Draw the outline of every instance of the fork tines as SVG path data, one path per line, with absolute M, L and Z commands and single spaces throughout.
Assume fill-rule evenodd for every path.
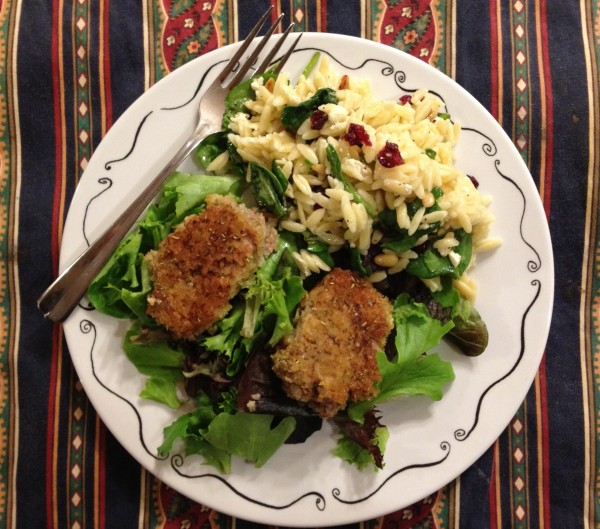
M 242 63 L 232 79 L 228 82 L 225 88 L 229 90 L 241 82 L 255 62 L 280 23 L 284 15 L 282 13 L 269 28 L 261 40 L 247 59 Z M 270 6 L 250 32 L 239 48 L 219 76 L 219 82 L 222 84 L 228 76 L 234 70 L 243 54 L 247 51 L 256 36 L 266 21 L 272 10 L 272 6 Z M 260 65 L 254 72 L 255 76 L 262 73 L 270 66 L 273 59 L 281 48 L 285 40 L 295 25 L 291 23 L 284 32 Z M 301 33 L 287 51 L 283 58 L 279 62 L 275 70 L 277 74 L 289 58 L 300 40 Z

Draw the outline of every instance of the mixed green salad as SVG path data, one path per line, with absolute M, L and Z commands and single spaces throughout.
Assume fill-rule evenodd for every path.
M 282 219 L 288 209 L 287 178 L 275 161 L 271 167 L 243 161 L 227 137 L 230 116 L 245 111 L 245 102 L 254 96 L 249 79 L 230 92 L 227 98 L 222 131 L 207 138 L 195 153 L 200 167 L 204 168 L 225 150 L 229 153 L 228 175 L 177 172 L 169 178 L 156 202 L 149 207 L 145 216 L 121 244 L 88 289 L 88 299 L 98 311 L 132 321 L 122 343 L 125 354 L 147 380 L 140 396 L 174 409 L 191 408 L 164 428 L 164 439 L 156 452 L 165 457 L 172 451 L 199 455 L 221 472 L 230 472 L 232 455 L 261 467 L 285 442 L 301 442 L 320 428 L 323 420 L 304 405 L 285 396 L 269 367 L 269 357 L 283 338 L 293 331 L 295 314 L 302 299 L 326 272 L 303 277 L 291 254 L 303 250 L 319 256 L 328 266 L 348 269 L 366 278 L 379 268 L 372 258 L 385 247 L 399 253 L 411 248 L 423 233 L 409 234 L 398 226 L 391 210 L 380 211 L 374 219 L 384 238 L 364 255 L 350 246 L 331 253 L 327 244 L 309 232 L 295 233 L 278 229 L 278 247 L 259 267 L 252 281 L 236 295 L 226 316 L 194 340 L 178 340 L 147 314 L 148 295 L 152 290 L 152 276 L 145 256 L 154 249 L 188 216 L 203 212 L 207 195 L 230 195 L 240 202 L 253 202 L 269 215 Z M 460 276 L 470 262 L 472 250 L 469 233 L 458 231 L 460 262 L 457 266 L 425 245 L 406 270 L 373 285 L 392 301 L 394 327 L 385 348 L 377 353 L 376 361 L 381 375 L 376 396 L 367 401 L 353 402 L 331 420 L 339 437 L 333 454 L 359 467 L 382 468 L 388 432 L 377 406 L 383 402 L 406 396 L 425 395 L 435 400 L 442 398 L 444 385 L 454 379 L 453 367 L 437 353 L 431 351 L 446 337 L 468 356 L 482 353 L 487 344 L 487 328 L 475 308 L 454 289 L 452 280 Z M 286 112 L 286 116 L 296 124 L 312 114 L 331 94 L 323 92 Z M 253 413 L 241 412 L 239 405 L 259 390 L 263 396 Z M 344 180 L 336 150 L 332 147 L 327 153 L 334 177 Z M 434 293 L 426 288 L 421 278 L 441 277 L 442 289 Z M 422 206 L 417 199 L 408 206 L 411 216 Z M 426 210 L 435 212 L 442 189 L 436 189 L 435 203 Z M 270 71 L 264 78 L 276 76 Z

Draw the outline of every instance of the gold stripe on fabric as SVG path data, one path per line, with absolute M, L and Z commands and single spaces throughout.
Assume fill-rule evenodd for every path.
M 7 58 L 6 71 L 6 116 L 11 138 L 7 172 L 11 183 L 10 201 L 7 209 L 8 221 L 8 236 L 7 243 L 9 248 L 16 248 L 18 237 L 19 199 L 22 178 L 21 171 L 21 146 L 18 89 L 17 48 L 22 2 L 13 3 L 9 0 L 2 3 L 0 14 L 0 22 L 4 22 L 8 15 L 8 32 L 6 40 L 0 40 L 0 53 L 6 53 Z M 8 398 L 9 414 L 8 424 L 3 426 L 7 429 L 8 441 L 6 459 L 8 491 L 6 491 L 5 522 L 7 528 L 16 528 L 16 496 L 17 492 L 16 481 L 18 466 L 19 414 L 19 392 L 17 370 L 19 349 L 20 323 L 19 271 L 17 262 L 9 260 L 7 264 L 7 284 L 10 313 L 8 317 L 9 326 L 7 344 L 8 376 L 10 381 Z M 17 255 L 16 251 L 12 254 Z
M 371 0 L 360 0 L 360 36 L 365 39 L 372 40 L 373 35 L 371 29 L 371 18 L 370 14 Z
M 585 237 L 583 248 L 582 271 L 582 283 L 583 291 L 580 304 L 580 359 L 583 399 L 584 441 L 584 495 L 583 499 L 584 527 L 593 527 L 595 523 L 597 485 L 599 477 L 595 459 L 597 427 L 597 411 L 595 407 L 594 396 L 595 381 L 594 376 L 594 353 L 591 342 L 591 334 L 594 330 L 591 311 L 592 305 L 594 270 L 596 254 L 597 222 L 597 209 L 598 205 L 596 176 L 600 169 L 597 153 L 600 146 L 597 131 L 599 126 L 596 103 L 599 97 L 597 85 L 598 81 L 597 60 L 593 38 L 594 32 L 591 19 L 592 7 L 589 1 L 580 0 L 580 9 L 583 46 L 586 68 L 586 78 L 588 90 L 588 167 L 586 196 Z
M 535 2 L 535 13 L 534 11 L 536 34 L 536 51 L 538 59 L 538 70 L 539 74 L 538 78 L 539 88 L 539 105 L 541 130 L 546 130 L 547 125 L 547 100 L 546 75 L 544 59 L 543 58 L 544 52 L 542 36 L 540 6 L 540 2 Z M 539 192 L 543 202 L 546 193 L 545 184 L 546 166 L 547 144 L 544 136 L 542 137 L 539 146 L 540 152 L 539 161 L 540 167 Z
M 151 23 L 151 13 L 153 9 L 152 0 L 144 0 L 142 3 L 142 21 L 143 43 L 144 69 L 144 91 L 147 91 L 154 82 L 154 65 L 155 47 L 154 34 L 151 35 L 153 27 Z
M 537 445 L 536 449 L 537 453 L 537 493 L 538 517 L 541 525 L 545 519 L 544 496 L 544 472 L 545 468 L 544 453 L 544 431 L 542 421 L 542 395 L 539 375 L 535 376 L 534 385 L 536 408 L 536 433 Z
M 106 50 L 105 33 L 107 28 L 105 28 L 105 13 L 107 9 L 106 0 L 99 0 L 98 31 L 98 67 L 99 75 L 98 84 L 100 88 L 101 135 L 101 139 L 105 136 L 109 125 L 106 113 L 106 84 L 104 80 L 105 78 L 105 48 Z M 92 123 L 90 120 L 90 135 L 92 132 Z M 89 31 L 88 33 L 88 50 L 89 48 Z M 88 6 L 88 21 L 90 15 Z
M 144 468 L 140 466 L 140 480 L 139 499 L 138 522 L 138 529 L 150 529 L 150 521 L 149 510 L 151 507 L 151 494 L 148 494 L 148 482 L 147 473 Z
M 316 27 L 316 31 L 318 32 L 322 32 L 322 24 L 321 13 L 322 5 L 321 0 L 316 0 L 315 15 Z
M 66 167 L 67 161 L 66 136 L 65 101 L 64 68 L 63 25 L 64 23 L 63 12 L 65 8 L 64 4 L 64 0 L 59 0 L 58 7 L 58 34 L 57 38 L 58 46 L 58 55 L 55 60 L 58 62 L 59 74 L 59 84 L 60 100 L 59 104 L 60 126 L 62 152 L 60 152 L 62 173 L 61 175 L 55 175 L 55 178 L 60 177 L 61 179 L 59 208 L 57 232 L 57 237 L 58 249 L 61 245 L 65 212 L 66 190 Z M 59 356 L 62 357 L 62 340 L 60 344 Z
M 454 0 L 448 0 L 449 10 L 447 6 L 446 10 L 450 13 L 446 17 L 446 37 L 445 42 L 446 72 L 452 79 L 456 79 L 456 62 L 455 58 L 456 42 L 456 31 L 457 9 L 457 2 Z
M 59 113 L 60 142 L 62 150 L 59 154 L 61 161 L 61 174 L 55 174 L 55 179 L 60 177 L 61 183 L 60 187 L 59 208 L 56 230 L 57 247 L 60 247 L 62 237 L 65 206 L 65 192 L 67 153 L 66 146 L 65 102 L 64 97 L 65 92 L 64 79 L 64 36 L 63 32 L 64 24 L 64 18 L 63 14 L 65 7 L 64 0 L 58 0 L 56 9 L 57 23 L 57 34 L 56 38 L 57 46 L 57 56 L 52 58 L 57 62 L 58 70 L 59 95 L 55 94 L 59 99 L 54 111 Z M 57 492 L 58 468 L 58 455 L 60 420 L 61 384 L 63 368 L 63 358 L 64 354 L 63 345 L 63 327 L 57 324 L 56 328 L 57 340 L 56 345 L 57 349 L 56 360 L 56 388 L 53 406 L 54 410 L 54 419 L 52 438 L 53 447 L 52 462 L 52 474 L 51 481 L 54 485 L 52 492 L 52 520 L 54 528 L 58 528 L 58 496 Z M 69 509 L 69 503 L 67 499 L 64 508 Z
M 503 528 L 502 517 L 502 507 L 500 469 L 500 445 L 498 440 L 494 443 L 493 452 L 493 463 L 494 473 L 493 477 L 494 481 L 495 499 L 494 497 L 496 509 L 495 513 L 491 513 L 491 516 L 496 516 L 496 528 L 499 529 Z
M 502 26 L 501 22 L 502 18 L 501 7 L 501 0 L 496 0 L 496 24 L 497 46 L 497 93 L 497 108 L 493 109 L 496 115 L 498 123 L 502 126 L 503 122 L 502 104 L 503 100 L 503 94 L 504 90 L 503 85 L 503 62 L 502 57 L 503 39 Z M 491 90 L 495 90 L 493 86 Z
M 101 499 L 104 492 L 101 488 L 106 486 L 101 481 L 101 475 L 102 471 L 101 466 L 103 464 L 101 460 L 102 454 L 100 450 L 102 441 L 103 430 L 104 426 L 97 414 L 95 418 L 93 457 L 93 486 L 94 494 L 92 499 L 93 503 L 94 522 L 93 525 L 94 529 L 101 529 L 100 524 L 101 517 L 103 514 L 102 510 L 105 506 L 101 504 Z M 86 414 L 89 408 L 86 407 Z
M 239 39 L 239 31 L 237 11 L 237 0 L 227 0 L 228 5 L 228 9 L 229 43 L 237 42 Z
M 460 510 L 461 488 L 461 480 L 460 476 L 455 479 L 453 489 L 452 499 L 451 506 L 451 522 L 454 528 L 460 528 Z

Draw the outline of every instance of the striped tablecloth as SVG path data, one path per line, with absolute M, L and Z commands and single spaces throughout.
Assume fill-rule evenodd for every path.
M 56 275 L 63 224 L 74 191 L 95 148 L 118 117 L 149 87 L 189 60 L 241 38 L 269 3 L 299 30 L 356 35 L 402 49 L 446 73 L 473 94 L 502 125 L 529 166 L 549 221 L 555 254 L 556 290 L 553 322 L 544 359 L 526 399 L 498 441 L 463 475 L 420 504 L 359 525 L 371 528 L 572 528 L 600 526 L 599 433 L 600 379 L 600 253 L 597 216 L 600 166 L 600 3 L 589 0 L 101 0 L 0 0 L 0 527 L 23 529 L 259 527 L 205 508 L 170 490 L 132 460 L 99 420 L 74 372 L 60 325 L 44 320 L 36 307 L 36 298 Z

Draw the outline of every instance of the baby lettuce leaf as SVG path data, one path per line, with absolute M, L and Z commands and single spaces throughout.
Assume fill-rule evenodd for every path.
M 447 337 L 449 341 L 458 347 L 462 353 L 468 356 L 478 356 L 484 352 L 488 345 L 489 337 L 487 326 L 477 310 L 467 300 L 462 300 L 461 308 L 453 318 L 454 327 L 449 333 Z
M 280 447 L 295 429 L 296 422 L 293 417 L 286 417 L 273 428 L 272 425 L 274 417 L 270 415 L 243 413 L 230 414 L 226 413 L 220 413 L 212 420 L 204 437 L 210 444 L 233 455 L 239 456 L 247 461 L 254 463 L 256 467 L 261 467 Z
M 215 406 L 205 394 L 200 394 L 196 401 L 197 406 L 195 410 L 181 416 L 165 429 L 163 442 L 158 449 L 159 456 L 166 457 L 179 439 L 183 441 L 185 455 L 197 454 L 202 455 L 207 463 L 214 466 L 223 473 L 228 473 L 231 469 L 231 456 L 235 455 L 253 463 L 258 467 L 262 466 L 279 448 L 295 429 L 295 418 L 287 417 L 272 428 L 274 416 L 258 414 L 218 412 Z
M 230 473 L 231 465 L 231 454 L 219 447 L 213 445 L 204 439 L 209 426 L 217 414 L 214 409 L 214 405 L 206 394 L 201 393 L 196 400 L 196 407 L 193 411 L 179 417 L 170 425 L 163 429 L 163 442 L 158 448 L 158 455 L 165 458 L 171 451 L 175 443 L 179 440 L 183 443 L 184 452 L 186 455 L 197 454 L 203 456 L 207 464 L 214 466 L 222 473 Z
M 285 128 L 292 131 L 297 131 L 304 121 L 310 117 L 320 106 L 328 103 L 337 104 L 338 100 L 334 89 L 328 88 L 321 88 L 311 97 L 295 106 L 289 105 L 284 107 L 281 117 L 281 121 Z
M 90 285 L 87 292 L 88 299 L 97 310 L 117 318 L 137 318 L 150 326 L 151 320 L 146 315 L 146 298 L 151 289 L 151 283 L 144 255 L 157 247 L 187 215 L 198 212 L 204 205 L 207 196 L 211 194 L 232 194 L 239 197 L 243 191 L 243 183 L 240 178 L 229 176 L 212 176 L 177 172 L 169 177 L 156 203 L 149 207 L 144 218 L 119 245 L 103 268 Z
M 435 400 L 441 399 L 444 384 L 454 379 L 454 372 L 450 362 L 444 361 L 437 353 L 424 354 L 429 350 L 439 344 L 441 338 L 453 328 L 454 324 L 451 320 L 444 324 L 429 315 L 427 309 L 423 304 L 412 301 L 406 293 L 398 297 L 393 307 L 395 357 L 390 360 L 382 350 L 377 355 L 377 362 L 382 378 L 377 385 L 379 393 L 372 399 L 354 404 L 348 410 L 349 417 L 357 422 L 362 423 L 364 413 L 378 403 L 401 396 L 426 395 Z
M 351 464 L 356 464 L 360 470 L 370 465 L 377 469 L 383 469 L 383 455 L 389 435 L 388 429 L 379 422 L 379 417 L 375 408 L 370 407 L 364 415 L 364 422 L 360 424 L 345 416 L 338 416 L 332 419 L 342 434 L 338 441 L 334 454 Z
M 200 344 L 208 350 L 228 356 L 227 375 L 232 376 L 236 375 L 244 365 L 251 352 L 258 346 L 273 346 L 282 338 L 293 330 L 292 319 L 296 308 L 305 293 L 301 277 L 286 263 L 285 256 L 293 247 L 293 239 L 280 236 L 277 250 L 267 258 L 257 271 L 252 283 L 243 297 L 243 302 L 236 305 L 227 316 L 216 324 L 216 331 L 211 335 L 207 335 L 201 339 Z
M 183 379 L 183 369 L 185 357 L 184 353 L 171 347 L 161 331 L 142 328 L 138 320 L 129 329 L 124 337 L 123 348 L 126 356 L 139 372 L 149 377 L 144 388 L 140 394 L 141 397 L 161 402 L 173 408 L 177 408 L 182 404 L 177 395 L 176 383 Z

